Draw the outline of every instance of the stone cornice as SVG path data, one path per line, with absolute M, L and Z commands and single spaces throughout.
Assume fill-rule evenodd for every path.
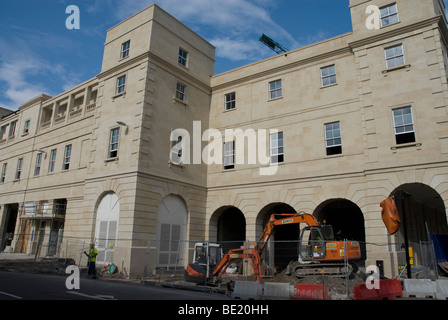
M 351 49 L 354 50 L 359 47 L 361 47 L 397 36 L 403 35 L 410 32 L 423 28 L 431 26 L 443 20 L 440 15 L 435 17 L 428 19 L 415 23 L 392 29 L 364 38 L 353 41 L 348 44 Z

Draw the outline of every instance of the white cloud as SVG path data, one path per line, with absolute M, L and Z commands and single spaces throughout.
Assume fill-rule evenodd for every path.
M 260 50 L 260 43 L 255 40 L 250 40 L 246 41 L 233 39 L 229 38 L 214 38 L 209 41 L 217 48 L 216 55 L 220 57 L 228 59 L 232 61 L 236 61 L 245 60 L 254 61 L 269 57 L 265 54 L 263 55 Z
M 7 102 L 2 102 L 4 103 L 3 107 L 14 110 L 18 108 L 21 104 L 45 91 L 45 88 L 37 84 L 27 81 L 27 77 L 31 75 L 35 75 L 42 67 L 40 62 L 36 61 L 33 57 L 29 56 L 26 58 L 18 56 L 11 56 L 6 62 L 3 56 L 0 63 L 0 81 L 5 83 L 4 87 L 5 89 L 2 94 L 4 98 Z
M 43 93 L 51 95 L 60 94 L 42 84 L 51 78 L 55 78 L 61 91 L 73 87 L 73 83 L 79 83 L 79 79 L 73 71 L 67 71 L 63 65 L 54 60 L 50 60 L 49 56 L 39 55 L 41 47 L 46 48 L 49 43 L 57 44 L 60 49 L 71 44 L 63 39 L 55 39 L 54 36 L 42 34 L 38 32 L 21 32 L 21 36 L 8 40 L 0 38 L 0 48 L 8 48 L 8 50 L 0 50 L 0 83 L 2 87 L 0 94 L 0 106 L 10 109 L 15 110 L 23 103 Z
M 254 45 L 263 32 L 281 41 L 291 48 L 296 48 L 299 44 L 291 35 L 273 19 L 269 9 L 275 6 L 272 1 L 262 0 L 191 0 L 184 2 L 177 0 L 158 0 L 157 4 L 170 14 L 193 29 L 217 47 L 217 57 L 228 58 L 234 61 L 248 58 L 259 59 L 259 46 Z M 128 0 L 127 2 L 116 2 L 116 18 L 122 20 L 152 4 L 154 1 Z

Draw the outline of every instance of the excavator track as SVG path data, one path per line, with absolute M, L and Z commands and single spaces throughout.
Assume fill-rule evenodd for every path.
M 287 273 L 295 276 L 298 278 L 303 278 L 308 276 L 319 275 L 323 275 L 335 277 L 344 277 L 348 274 L 349 276 L 356 272 L 357 269 L 355 265 L 350 264 L 346 267 L 344 263 L 301 263 L 296 261 L 290 263 L 287 268 L 288 268 Z

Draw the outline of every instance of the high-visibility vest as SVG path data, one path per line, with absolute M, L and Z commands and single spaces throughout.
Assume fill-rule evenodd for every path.
M 96 256 L 98 253 L 96 248 L 91 248 L 89 251 L 89 262 L 96 262 Z

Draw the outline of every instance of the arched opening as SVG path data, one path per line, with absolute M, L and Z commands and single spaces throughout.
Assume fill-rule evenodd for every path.
M 17 203 L 15 204 L 7 204 L 4 209 L 5 215 L 4 221 L 0 221 L 3 226 L 2 239 L 0 249 L 1 253 L 7 246 L 9 251 L 11 249 L 12 243 L 14 239 L 15 230 L 17 219 L 19 208 L 19 204 Z
M 246 221 L 243 213 L 237 208 L 233 206 L 226 206 L 218 209 L 212 216 L 210 231 L 215 230 L 216 237 L 216 241 L 221 244 L 224 253 L 232 249 L 239 248 L 244 245 L 244 241 L 246 240 Z
M 187 219 L 188 211 L 183 199 L 175 195 L 168 195 L 160 203 L 157 213 L 157 233 L 156 237 L 157 241 L 157 267 L 168 269 L 183 265 L 184 251 L 186 244 L 181 242 L 186 239 L 187 223 Z
M 363 214 L 360 208 L 354 203 L 345 199 L 331 199 L 322 203 L 315 209 L 314 214 L 321 223 L 332 225 L 335 240 L 355 240 L 360 242 L 361 250 L 361 257 L 364 261 L 366 258 L 365 227 Z
M 278 226 L 274 231 L 274 233 L 271 237 L 264 253 L 264 261 L 270 266 L 270 270 L 274 271 L 274 269 L 278 272 L 285 268 L 291 260 L 297 260 L 298 256 L 297 246 L 300 235 L 300 224 L 291 224 L 293 225 Z M 295 209 L 289 205 L 284 203 L 271 203 L 263 208 L 258 214 L 257 223 L 257 235 L 260 236 L 272 214 L 292 213 L 296 213 Z
M 112 192 L 104 195 L 99 202 L 97 209 L 97 216 L 95 234 L 95 243 L 98 251 L 97 262 L 99 264 L 105 264 L 109 262 L 112 254 L 117 244 L 118 232 L 118 224 L 120 212 L 120 205 L 118 196 Z
M 404 203 L 405 207 L 407 231 L 409 241 L 417 243 L 429 240 L 428 233 L 443 235 L 448 235 L 448 230 L 446 212 L 444 202 L 439 194 L 435 190 L 428 186 L 420 183 L 405 184 L 399 187 L 392 192 L 391 196 L 394 196 L 398 211 L 402 222 L 398 234 L 397 245 L 404 243 L 404 236 L 403 213 L 401 197 L 401 191 L 405 191 L 408 195 L 405 199 Z

